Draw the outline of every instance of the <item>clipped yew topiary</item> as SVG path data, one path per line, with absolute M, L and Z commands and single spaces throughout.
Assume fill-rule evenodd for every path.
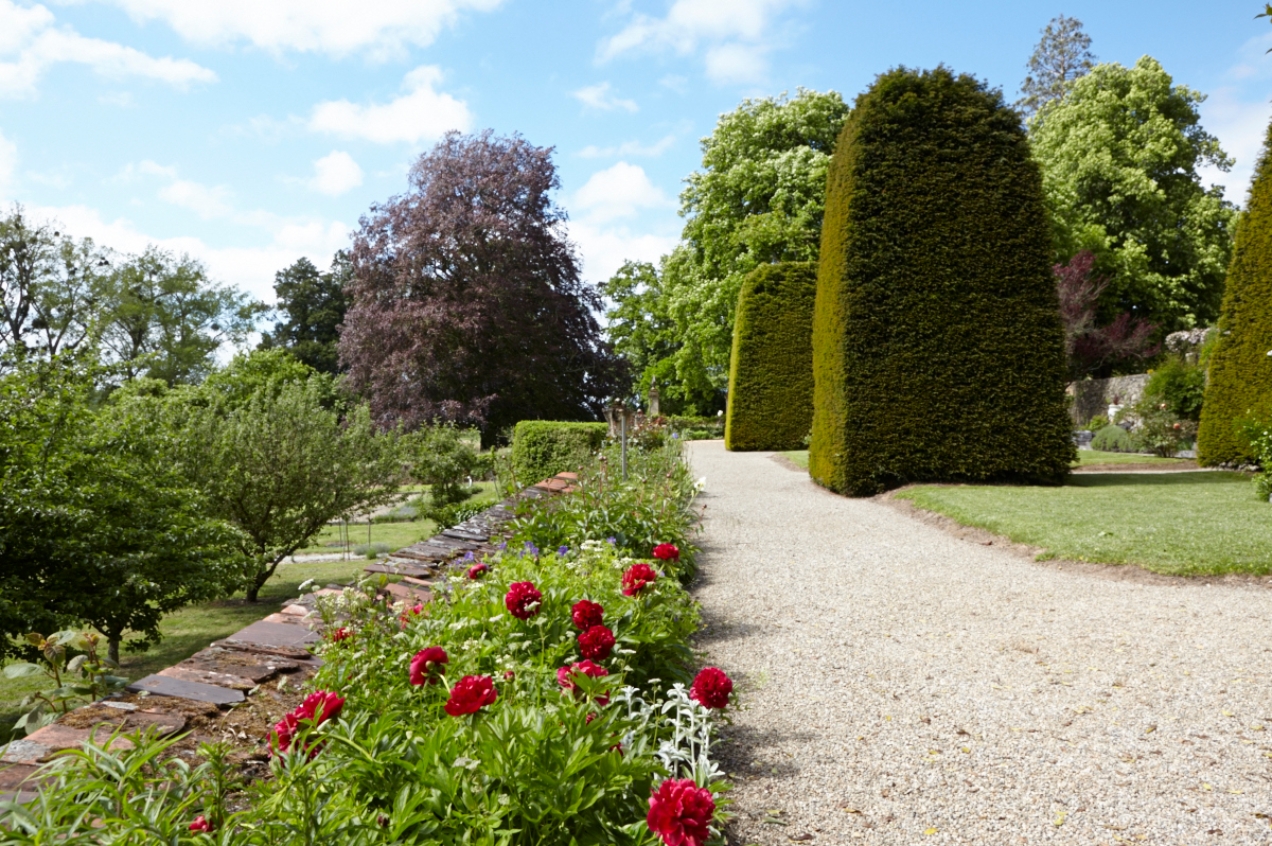
M 528 420 L 516 423 L 511 449 L 511 462 L 518 484 L 531 485 L 565 471 L 575 472 L 589 463 L 593 454 L 601 448 L 608 433 L 607 424 L 596 422 L 571 422 Z
M 1271 127 L 1256 169 L 1245 212 L 1237 226 L 1233 259 L 1229 265 L 1219 321 L 1219 334 L 1209 362 L 1209 374 L 1202 407 L 1197 442 L 1198 462 L 1207 465 L 1254 463 L 1256 455 L 1239 431 L 1242 422 L 1252 416 L 1267 418 L 1272 411 L 1272 336 L 1272 150 Z
M 725 445 L 728 450 L 792 450 L 802 448 L 812 422 L 813 383 L 812 374 L 812 316 L 816 292 L 816 265 L 810 262 L 767 264 L 751 272 L 743 281 L 736 311 L 725 428 Z
M 843 494 L 868 495 L 917 481 L 985 481 L 1062 482 L 1075 455 L 1064 399 L 1065 369 L 1062 328 L 1051 264 L 1052 243 L 1040 177 L 1018 115 L 976 79 L 940 68 L 925 72 L 900 69 L 883 74 L 859 100 L 839 138 L 829 174 L 813 329 L 814 416 L 809 473 L 820 483 Z

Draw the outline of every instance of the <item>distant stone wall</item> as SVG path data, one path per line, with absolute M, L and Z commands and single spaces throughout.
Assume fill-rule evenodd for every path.
M 1104 379 L 1093 379 L 1071 383 L 1066 391 L 1075 398 L 1070 411 L 1076 423 L 1084 424 L 1096 415 L 1107 414 L 1108 406 L 1117 399 L 1120 405 L 1129 406 L 1138 402 L 1149 379 L 1149 374 L 1135 374 Z

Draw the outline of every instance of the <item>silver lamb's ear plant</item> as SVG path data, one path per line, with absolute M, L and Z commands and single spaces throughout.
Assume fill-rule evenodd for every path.
M 673 777 L 690 777 L 700 787 L 708 787 L 712 782 L 723 778 L 725 774 L 710 758 L 714 722 L 711 711 L 692 700 L 683 684 L 677 683 L 669 691 L 661 707 L 665 723 L 670 728 L 672 736 L 661 743 L 656 755 Z

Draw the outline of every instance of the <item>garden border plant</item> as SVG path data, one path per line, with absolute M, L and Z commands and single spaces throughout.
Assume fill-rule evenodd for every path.
M 51 767 L 58 779 L 35 802 L 0 815 L 12 843 L 39 842 L 85 833 L 90 820 L 98 837 L 141 827 L 168 842 L 241 844 L 338 842 L 343 843 L 540 842 L 705 844 L 722 822 L 724 776 L 710 759 L 713 734 L 732 692 L 732 682 L 715 667 L 693 674 L 688 640 L 697 627 L 697 609 L 682 584 L 692 570 L 693 547 L 664 541 L 630 553 L 650 533 L 680 540 L 689 533 L 695 490 L 674 438 L 651 451 L 635 450 L 627 483 L 610 480 L 606 460 L 581 480 L 581 493 L 546 500 L 548 519 L 531 510 L 513 523 L 509 547 L 452 573 L 445 599 L 424 606 L 385 608 L 369 582 L 319 602 L 327 636 L 319 648 L 325 663 L 312 683 L 317 689 L 262 742 L 272 754 L 272 777 L 263 783 L 237 787 L 215 777 L 223 752 L 207 747 L 200 767 L 164 755 L 170 741 L 134 734 L 134 749 L 113 754 L 94 747 L 62 756 Z M 615 508 L 583 520 L 582 512 L 605 504 L 586 495 L 597 486 L 614 498 Z M 562 543 L 543 552 L 532 538 L 540 532 Z M 623 509 L 642 502 L 644 517 L 632 521 Z

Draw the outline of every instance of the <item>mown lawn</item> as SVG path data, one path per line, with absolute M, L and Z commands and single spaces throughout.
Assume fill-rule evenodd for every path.
M 225 637 L 279 609 L 285 599 L 298 596 L 299 585 L 307 579 L 316 579 L 321 585 L 350 582 L 361 572 L 367 560 L 355 558 L 347 561 L 284 564 L 261 591 L 259 602 L 250 604 L 240 599 L 225 600 L 187 608 L 166 617 L 160 626 L 165 639 L 156 647 L 142 654 L 122 653 L 122 674 L 131 679 L 137 679 L 177 663 L 215 641 Z M 26 695 L 42 688 L 53 687 L 52 683 L 43 677 L 9 680 L 0 676 L 0 744 L 9 741 L 9 728 L 20 715 L 18 705 Z
M 1076 474 L 1062 487 L 997 486 L 993 485 L 915 486 L 895 495 L 969 526 L 977 527 L 1044 550 L 1042 556 L 1112 564 L 1133 564 L 1158 573 L 1174 575 L 1272 574 L 1272 505 L 1255 497 L 1250 479 L 1240 474 L 1223 472 L 1151 474 L 1141 473 Z
M 1101 452 L 1090 450 L 1079 450 L 1078 459 L 1072 466 L 1076 467 L 1113 464 L 1142 464 L 1159 465 L 1164 469 L 1189 464 L 1185 460 L 1130 453 Z M 788 460 L 804 469 L 808 469 L 808 450 L 782 452 Z

